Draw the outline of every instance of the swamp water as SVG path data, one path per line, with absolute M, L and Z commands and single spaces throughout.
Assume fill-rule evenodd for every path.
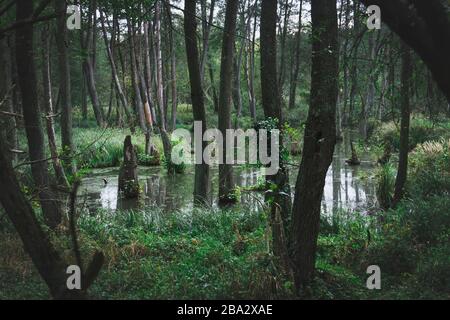
M 167 175 L 163 167 L 139 167 L 140 184 L 142 189 L 142 194 L 139 200 L 127 200 L 119 198 L 118 189 L 118 168 L 102 169 L 94 170 L 90 175 L 83 179 L 79 194 L 78 204 L 93 214 L 99 208 L 110 211 L 121 210 L 157 210 L 163 213 L 191 210 L 193 206 L 193 198 L 192 193 L 194 181 L 194 166 L 187 166 L 185 174 L 172 176 Z M 374 164 L 369 161 L 366 155 L 361 155 L 362 165 L 355 167 L 348 166 L 344 161 L 350 157 L 350 144 L 346 142 L 336 146 L 333 162 L 327 174 L 322 203 L 322 215 L 330 218 L 339 213 L 350 213 L 354 211 L 366 213 L 376 205 L 376 190 L 375 183 L 372 178 L 374 171 Z M 259 169 L 254 168 L 234 167 L 235 183 L 242 188 L 253 186 L 263 179 Z M 239 209 L 250 211 L 261 210 L 261 204 L 264 197 L 263 192 L 252 192 L 242 191 L 240 200 Z M 210 171 L 212 182 L 210 203 L 217 208 L 217 201 L 218 167 L 212 167 Z M 292 165 L 289 169 L 290 175 L 290 182 L 293 191 L 296 181 L 298 168 Z

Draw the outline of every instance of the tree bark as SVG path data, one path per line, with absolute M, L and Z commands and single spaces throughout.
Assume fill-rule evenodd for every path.
M 35 72 L 33 40 L 33 24 L 26 24 L 16 29 L 16 58 L 18 77 L 23 104 L 23 113 L 25 129 L 27 139 L 33 179 L 39 196 L 40 203 L 46 224 L 51 228 L 56 228 L 61 222 L 62 217 L 59 205 L 54 193 L 50 190 L 49 179 L 45 158 L 44 145 L 44 139 L 38 103 L 37 86 L 37 80 Z M 19 21 L 32 15 L 33 11 L 33 6 L 31 2 L 25 0 L 17 1 L 16 8 L 16 20 Z
M 294 65 L 291 73 L 290 88 L 290 93 L 288 106 L 289 110 L 294 109 L 296 101 L 296 96 L 299 71 L 300 71 L 300 53 L 302 36 L 302 18 L 303 4 L 303 0 L 300 0 L 299 17 L 298 30 L 296 35 L 296 39 L 294 57 Z
M 201 56 L 200 69 L 202 84 L 204 80 L 205 70 L 209 55 L 209 41 L 211 28 L 213 23 L 216 0 L 211 0 L 208 21 L 206 21 L 206 0 L 201 0 L 202 11 L 203 23 L 202 22 L 203 43 Z
M 59 91 L 60 97 L 59 101 L 61 108 L 61 134 L 63 154 L 67 170 L 69 174 L 74 174 L 76 171 L 76 166 L 72 158 L 72 155 L 74 151 L 72 136 L 72 103 L 71 94 L 70 71 L 69 60 L 67 48 L 68 40 L 66 22 L 66 10 L 67 6 L 65 0 L 54 0 L 55 11 L 58 15 L 56 27 L 56 41 L 58 53 L 58 60 L 59 82 L 60 86 Z
M 196 8 L 196 0 L 187 0 L 185 3 L 184 29 L 185 35 L 186 50 L 191 88 L 191 95 L 193 110 L 194 121 L 198 121 L 202 123 L 202 138 L 207 127 L 204 99 L 199 61 L 199 52 L 196 39 L 197 29 L 196 16 L 195 18 Z M 196 163 L 195 170 L 194 203 L 202 205 L 207 204 L 210 190 L 209 171 L 209 165 L 204 163 L 203 152 L 208 144 L 203 141 L 195 141 L 195 148 L 196 156 L 201 157 L 201 164 Z
M 43 97 L 43 103 L 46 116 L 46 126 L 49 148 L 52 159 L 52 163 L 56 178 L 59 186 L 68 188 L 69 184 L 59 157 L 57 146 L 53 120 L 55 115 L 53 108 L 52 91 L 50 69 L 50 49 L 49 28 L 47 24 L 41 31 L 42 45 L 42 62 L 43 60 L 42 69 Z
M 155 38 L 156 78 L 157 96 L 160 119 L 159 123 L 159 127 L 163 144 L 164 153 L 166 161 L 171 162 L 171 142 L 167 130 L 166 110 L 165 105 L 165 98 L 163 74 L 163 64 L 161 42 L 161 0 L 157 0 L 155 7 L 155 22 L 154 26 L 155 30 Z
M 234 46 L 236 31 L 237 16 L 239 1 L 235 0 L 229 0 L 226 5 L 225 22 L 222 44 L 221 67 L 220 85 L 219 106 L 219 112 L 218 116 L 219 128 L 224 138 L 224 140 L 221 157 L 224 163 L 219 165 L 219 204 L 226 205 L 235 202 L 233 194 L 234 190 L 233 169 L 231 165 L 227 164 L 225 160 L 227 152 L 234 152 L 234 150 L 229 150 L 229 143 L 225 140 L 227 130 L 231 128 L 231 106 L 232 94 L 233 72 L 233 64 Z
M 280 39 L 280 58 L 279 77 L 279 81 L 280 99 L 283 99 L 282 95 L 285 81 L 285 71 L 286 49 L 286 42 L 288 30 L 288 23 L 290 18 L 291 10 L 289 0 L 285 0 L 284 5 L 284 11 L 283 26 Z
M 395 190 L 393 200 L 393 205 L 394 207 L 401 201 L 404 196 L 407 177 L 408 164 L 409 142 L 410 118 L 410 99 L 412 76 L 412 61 L 410 49 L 405 43 L 402 43 L 402 54 L 401 89 L 401 118 L 400 141 L 400 147 L 398 169 L 395 185 Z
M 123 109 L 124 110 L 128 120 L 130 120 L 131 115 L 128 109 L 128 102 L 126 97 L 122 89 L 122 86 L 120 82 L 115 61 L 110 43 L 108 42 L 104 16 L 102 11 L 100 11 L 100 16 L 103 36 L 107 53 L 111 68 L 112 72 L 113 81 Z
M 15 113 L 13 102 L 14 87 L 12 82 L 11 57 L 10 46 L 9 48 L 7 36 L 0 39 L 0 75 L 2 75 L 0 78 L 0 110 L 9 113 Z M 8 147 L 8 156 L 12 161 L 16 161 L 16 156 L 11 150 L 17 150 L 17 136 L 16 119 L 12 116 L 3 116 L 3 114 L 0 122 L 1 128 L 0 130 L 4 131 Z
M 177 103 L 178 105 L 177 96 L 177 81 L 176 58 L 175 45 L 174 41 L 173 30 L 174 29 L 171 10 L 169 4 L 166 3 L 165 7 L 166 9 L 167 20 L 169 25 L 169 31 L 168 29 L 170 48 L 170 71 L 171 77 L 170 81 L 171 89 L 171 102 L 172 106 L 171 119 L 171 126 L 172 130 L 176 130 L 177 112 Z
M 81 46 L 85 53 L 84 58 L 82 63 L 83 67 L 83 71 L 86 81 L 87 87 L 93 108 L 96 120 L 99 127 L 104 127 L 105 125 L 104 114 L 103 109 L 100 103 L 98 94 L 96 86 L 95 75 L 95 52 L 93 49 L 93 44 L 97 41 L 94 38 L 94 25 L 96 24 L 94 19 L 96 7 L 96 0 L 90 0 L 89 3 L 88 17 L 88 21 L 86 29 L 81 30 L 81 42 L 82 40 Z M 86 32 L 86 35 L 83 34 Z
M 336 2 L 327 0 L 316 0 L 311 3 L 312 31 L 312 61 L 310 107 L 305 130 L 303 154 L 297 181 L 293 210 L 293 219 L 291 235 L 291 242 L 292 256 L 295 267 L 295 283 L 298 290 L 310 283 L 314 270 L 320 219 L 320 206 L 323 194 L 326 175 L 332 160 L 336 137 L 335 120 L 338 89 L 338 56 L 337 33 L 338 32 Z
M 276 1 L 263 0 L 261 11 L 261 76 L 262 104 L 266 118 L 276 119 L 278 122 L 278 130 L 282 131 L 283 121 L 281 99 L 277 74 L 277 48 L 276 44 L 277 10 L 277 5 Z M 274 244 L 278 243 L 280 245 L 274 245 L 274 254 L 282 259 L 283 263 L 287 269 L 286 271 L 290 272 L 290 261 L 286 261 L 286 256 L 283 251 L 287 250 L 286 245 L 281 245 L 284 241 L 285 229 L 289 222 L 291 207 L 291 203 L 288 171 L 282 160 L 280 152 L 279 157 L 279 170 L 275 175 L 266 177 L 268 182 L 277 186 L 277 190 L 272 190 L 273 196 L 273 200 L 271 208 L 271 217 L 273 238 Z M 280 146 L 283 145 L 281 132 L 280 136 Z M 281 220 L 276 216 L 280 214 Z
M 256 0 L 254 6 L 254 18 L 252 34 L 252 40 L 250 44 L 250 48 L 248 72 L 248 76 L 249 98 L 249 108 L 250 114 L 252 118 L 255 123 L 257 122 L 256 107 L 256 97 L 254 84 L 255 82 L 255 52 L 256 40 L 257 22 L 258 16 L 257 14 L 258 0 Z
M 140 126 L 143 132 L 147 131 L 146 121 L 145 120 L 144 107 L 141 94 L 140 88 L 139 86 L 140 80 L 138 72 L 136 56 L 136 51 L 135 34 L 133 26 L 131 21 L 127 18 L 128 35 L 129 39 L 130 51 L 130 55 L 132 86 L 134 91 L 135 113 L 138 118 Z
M 144 22 L 144 74 L 146 85 L 148 91 L 147 94 L 150 101 L 150 110 L 154 125 L 157 125 L 157 121 L 153 96 L 153 89 L 152 74 L 150 54 L 151 50 L 150 41 L 151 30 L 152 30 L 151 22 Z

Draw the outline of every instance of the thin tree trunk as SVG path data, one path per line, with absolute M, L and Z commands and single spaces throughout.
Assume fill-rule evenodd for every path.
M 250 45 L 249 72 L 248 78 L 249 84 L 249 95 L 250 99 L 249 104 L 250 114 L 255 124 L 257 120 L 256 109 L 256 99 L 254 83 L 255 83 L 255 51 L 256 41 L 257 21 L 258 17 L 257 12 L 258 0 L 256 0 L 254 6 L 254 19 L 252 37 L 252 41 Z
M 245 21 L 245 11 L 241 16 L 242 31 L 241 38 L 242 38 L 241 42 L 241 46 L 239 50 L 238 55 L 235 59 L 235 72 L 234 77 L 235 81 L 234 86 L 236 100 L 235 103 L 237 111 L 237 118 L 241 117 L 242 111 L 242 104 L 241 81 L 241 72 L 244 55 L 245 48 L 247 47 L 247 38 L 250 31 L 251 23 L 251 19 L 255 9 L 251 6 L 251 2 L 249 0 L 247 9 L 248 13 L 247 21 Z
M 208 65 L 208 70 L 211 83 L 211 88 L 213 97 L 213 101 L 214 109 L 215 113 L 218 113 L 219 107 L 219 99 L 216 88 L 215 84 L 215 80 L 213 67 L 211 62 L 209 58 Z
M 342 100 L 343 104 L 342 113 L 342 117 L 341 121 L 343 126 L 347 126 L 349 121 L 348 112 L 348 104 L 349 88 L 349 84 L 348 77 L 349 79 L 348 56 L 349 31 L 350 15 L 351 8 L 350 4 L 350 0 L 346 0 L 346 7 L 345 12 L 344 27 L 345 39 L 343 43 L 342 57 L 343 73 L 344 73 L 343 78 L 343 98 Z
M 141 94 L 140 85 L 139 87 L 140 79 L 138 73 L 136 55 L 136 48 L 134 28 L 133 29 L 132 22 L 127 18 L 128 35 L 129 39 L 130 51 L 131 71 L 132 75 L 132 84 L 134 92 L 135 110 L 135 114 L 137 115 L 141 129 L 145 132 L 147 131 L 146 121 L 145 120 L 144 107 Z
M 43 99 L 44 108 L 46 115 L 46 127 L 50 152 L 52 159 L 52 163 L 59 186 L 70 187 L 62 165 L 59 158 L 54 127 L 54 116 L 52 96 L 51 76 L 50 67 L 50 49 L 49 28 L 47 24 L 41 31 L 42 43 L 42 59 L 43 63 L 42 67 Z
M 167 132 L 166 110 L 164 98 L 163 67 L 161 40 L 161 0 L 157 0 L 155 7 L 155 23 L 154 25 L 155 31 L 156 71 L 157 97 L 160 116 L 159 127 L 163 144 L 164 152 L 166 161 L 171 161 L 171 142 Z
M 201 0 L 202 12 L 203 21 L 202 25 L 203 35 L 203 43 L 201 57 L 200 68 L 200 72 L 202 83 L 203 85 L 205 70 L 209 55 L 209 43 L 210 33 L 214 17 L 214 12 L 215 8 L 216 0 L 211 0 L 208 20 L 206 23 L 206 0 Z
M 81 80 L 82 84 L 81 85 L 81 107 L 82 119 L 83 121 L 87 121 L 88 119 L 88 107 L 87 92 L 86 79 L 83 77 Z M 57 102 L 56 100 L 55 108 L 58 104 L 60 94 L 58 92 Z M 81 72 L 83 73 L 83 68 L 81 68 Z M 57 111 L 56 107 L 55 110 L 56 111 Z
M 71 92 L 70 69 L 67 45 L 68 40 L 66 22 L 66 10 L 67 6 L 65 0 L 54 0 L 55 11 L 58 15 L 56 29 L 56 41 L 58 53 L 58 60 L 59 82 L 60 86 L 59 91 L 60 98 L 59 103 L 61 107 L 61 134 L 63 154 L 66 166 L 66 170 L 70 174 L 74 174 L 76 171 L 76 165 L 72 158 L 72 155 L 74 151 L 72 136 L 72 105 Z
M 226 5 L 225 22 L 223 36 L 221 62 L 220 90 L 219 103 L 219 113 L 218 115 L 219 129 L 224 137 L 226 137 L 226 131 L 231 128 L 231 107 L 232 93 L 233 71 L 233 64 L 234 46 L 236 31 L 236 25 L 239 0 L 229 0 Z M 219 204 L 224 205 L 235 202 L 233 194 L 234 190 L 233 171 L 232 165 L 226 164 L 226 156 L 227 152 L 234 153 L 230 148 L 228 139 L 224 138 L 224 140 L 221 157 L 224 163 L 219 165 Z
M 191 96 L 193 108 L 194 121 L 199 121 L 202 125 L 202 138 L 207 128 L 205 107 L 204 104 L 204 97 L 201 80 L 201 76 L 199 64 L 199 51 L 197 45 L 197 41 L 195 36 L 197 32 L 197 26 L 195 14 L 196 4 L 196 0 L 187 0 L 185 3 L 185 10 L 184 25 L 186 50 L 191 88 Z M 195 141 L 197 160 L 201 160 L 201 165 L 196 161 L 195 172 L 194 197 L 194 203 L 202 205 L 208 203 L 208 198 L 210 190 L 209 171 L 209 165 L 204 162 L 203 155 L 204 150 L 208 144 L 202 140 L 202 142 L 199 146 L 199 141 Z
M 410 118 L 410 99 L 412 76 L 412 61 L 410 48 L 404 43 L 402 43 L 402 61 L 401 84 L 401 120 L 400 145 L 398 171 L 395 184 L 395 189 L 393 201 L 393 205 L 396 206 L 401 201 L 404 196 L 407 177 L 408 164 L 409 142 Z
M 150 110 L 154 125 L 157 125 L 157 120 L 156 116 L 155 105 L 153 102 L 153 88 L 150 53 L 151 51 L 150 44 L 150 39 L 149 39 L 151 32 L 152 27 L 151 26 L 151 22 L 144 22 L 144 73 L 147 90 L 147 94 L 150 102 Z
M 94 37 L 94 28 L 95 22 L 92 16 L 95 16 L 96 4 L 96 0 L 90 0 L 89 2 L 88 21 L 86 29 L 81 30 L 82 35 L 81 40 L 82 41 L 81 45 L 83 50 L 85 50 L 85 56 L 83 60 L 83 70 L 86 81 L 87 87 L 93 108 L 96 120 L 99 127 L 105 127 L 104 114 L 103 109 L 100 103 L 98 94 L 96 86 L 95 75 L 95 66 L 93 44 L 95 40 Z M 86 34 L 84 37 L 84 32 Z
M 279 78 L 279 83 L 280 97 L 282 100 L 283 91 L 285 80 L 285 75 L 286 45 L 286 41 L 288 29 L 288 22 L 290 18 L 291 9 L 290 8 L 289 0 L 285 0 L 284 7 L 284 15 L 282 32 L 280 42 L 280 52 L 281 58 L 280 56 Z
M 130 120 L 131 115 L 128 106 L 128 102 L 126 97 L 122 89 L 122 86 L 120 82 L 114 57 L 111 46 L 114 39 L 111 39 L 111 44 L 108 43 L 106 27 L 105 26 L 105 20 L 102 11 L 100 11 L 100 16 L 103 36 L 112 72 L 113 81 L 123 109 L 124 110 L 128 120 Z
M 172 15 L 169 4 L 166 3 L 165 7 L 167 15 L 168 25 L 169 31 L 168 29 L 170 48 L 170 70 L 171 98 L 172 110 L 171 115 L 171 126 L 172 130 L 176 130 L 177 110 L 177 103 L 178 105 L 177 96 L 177 84 L 176 55 L 174 39 L 173 33 L 174 25 L 173 27 Z
M 11 114 L 15 113 L 13 101 L 14 88 L 11 75 L 11 54 L 7 39 L 8 38 L 4 37 L 0 39 L 0 105 L 0 110 Z M 17 136 L 16 119 L 12 116 L 1 116 L 0 121 L 1 126 L 0 130 L 4 132 L 8 147 L 8 158 L 14 162 L 16 161 L 16 154 L 10 151 L 17 149 Z
M 143 53 L 142 42 L 141 26 L 139 26 L 138 30 L 139 39 L 141 39 L 140 43 L 140 47 L 139 54 L 136 58 L 136 69 L 138 73 L 139 82 L 140 88 L 140 92 L 142 100 L 143 106 L 144 117 L 146 126 L 145 135 L 145 154 L 151 154 L 151 150 L 153 150 L 153 145 L 151 140 L 151 136 L 153 125 L 153 121 L 151 113 L 151 101 L 148 95 L 149 91 L 146 85 L 145 76 L 144 74 L 145 70 L 145 66 L 141 67 L 146 64 L 143 60 L 145 59 L 145 53 Z M 145 48 L 145 42 L 144 44 L 144 50 Z
M 300 0 L 299 17 L 298 30 L 296 36 L 296 40 L 294 57 L 294 65 L 291 73 L 290 88 L 290 93 L 288 106 L 289 110 L 294 109 L 296 101 L 296 96 L 299 71 L 300 71 L 300 54 L 301 44 L 302 36 L 301 38 L 302 30 L 302 18 L 303 4 L 303 0 Z

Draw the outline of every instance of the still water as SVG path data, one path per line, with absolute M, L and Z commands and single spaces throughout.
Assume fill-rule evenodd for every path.
M 192 194 L 194 179 L 194 167 L 187 167 L 184 175 L 168 176 L 163 168 L 159 167 L 146 168 L 140 166 L 139 173 L 142 195 L 139 200 L 123 200 L 118 195 L 118 168 L 96 170 L 83 180 L 79 195 L 79 203 L 93 213 L 99 208 L 110 210 L 157 209 L 168 213 L 176 211 L 188 210 L 193 207 L 193 198 Z M 344 161 L 350 157 L 351 151 L 348 143 L 341 143 L 336 146 L 333 162 L 327 174 L 322 203 L 322 214 L 330 217 L 338 212 L 349 212 L 356 211 L 364 213 L 369 211 L 376 204 L 375 189 L 375 184 L 373 180 L 374 165 L 365 156 L 361 155 L 362 165 L 357 167 L 350 167 Z M 259 169 L 236 167 L 234 171 L 235 181 L 238 186 L 247 187 L 257 184 L 262 178 Z M 263 193 L 253 192 L 242 192 L 240 204 L 246 210 L 260 210 L 263 197 Z M 218 167 L 211 168 L 212 190 L 210 200 L 213 206 L 217 206 L 217 193 Z M 290 169 L 290 183 L 293 187 L 296 181 L 298 168 L 293 166 Z

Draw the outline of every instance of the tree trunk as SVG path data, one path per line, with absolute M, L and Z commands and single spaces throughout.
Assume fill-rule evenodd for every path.
M 285 0 L 284 5 L 284 14 L 283 25 L 280 42 L 280 53 L 281 57 L 280 58 L 279 77 L 279 81 L 280 99 L 283 99 L 283 91 L 285 80 L 285 71 L 286 49 L 286 42 L 288 30 L 288 24 L 290 17 L 291 10 L 289 0 Z
M 128 36 L 129 37 L 130 53 L 132 86 L 134 91 L 135 111 L 139 121 L 140 126 L 143 132 L 147 131 L 146 121 L 145 120 L 144 107 L 141 94 L 140 87 L 139 88 L 140 79 L 138 73 L 137 63 L 136 56 L 136 48 L 134 28 L 133 29 L 132 22 L 127 18 Z
M 196 0 L 187 0 L 185 3 L 184 29 L 185 35 L 186 50 L 191 88 L 191 96 L 193 108 L 194 121 L 198 121 L 202 123 L 202 137 L 207 127 L 203 93 L 199 63 L 199 52 L 195 35 L 197 34 L 197 26 L 195 14 L 196 4 Z M 199 146 L 199 141 L 195 140 L 195 149 L 197 160 L 202 160 L 200 165 L 196 160 L 195 173 L 194 198 L 194 203 L 202 205 L 208 203 L 208 198 L 210 190 L 209 171 L 209 165 L 204 163 L 203 152 L 207 145 L 202 138 Z
M 410 117 L 410 99 L 412 76 L 412 62 L 410 48 L 404 43 L 402 43 L 402 60 L 401 83 L 401 120 L 400 143 L 400 147 L 398 169 L 395 185 L 395 189 L 393 201 L 393 206 L 395 206 L 401 201 L 404 196 L 406 182 L 407 178 L 408 163 L 409 143 Z
M 250 31 L 251 25 L 251 19 L 255 11 L 255 7 L 251 7 L 251 1 L 249 1 L 247 10 L 248 14 L 246 21 L 245 12 L 242 13 L 241 18 L 241 33 L 242 31 L 241 38 L 241 46 L 239 50 L 238 55 L 235 60 L 235 73 L 234 77 L 235 81 L 234 85 L 235 95 L 237 101 L 235 101 L 237 112 L 237 118 L 241 117 L 242 111 L 242 104 L 241 81 L 241 70 L 244 56 L 244 52 L 248 42 L 247 38 Z
M 11 55 L 7 37 L 0 38 L 0 75 L 2 75 L 0 78 L 0 110 L 11 114 L 15 113 L 13 102 L 14 87 L 13 86 L 11 74 Z M 7 141 L 8 149 L 8 158 L 15 162 L 16 156 L 11 150 L 17 150 L 17 138 L 16 119 L 12 116 L 0 115 L 0 123 L 1 127 L 0 130 L 4 132 Z
M 58 15 L 56 29 L 56 41 L 58 53 L 58 60 L 59 82 L 60 86 L 59 90 L 60 98 L 59 102 L 61 107 L 61 131 L 62 147 L 64 154 L 65 163 L 69 174 L 74 174 L 76 171 L 76 166 L 72 158 L 74 150 L 72 136 L 72 104 L 71 95 L 70 68 L 67 47 L 68 40 L 66 22 L 66 10 L 67 6 L 65 0 L 54 0 L 55 11 Z
M 312 61 L 310 107 L 305 130 L 303 154 L 297 181 L 293 210 L 293 219 L 291 237 L 291 246 L 295 268 L 295 283 L 298 290 L 309 283 L 312 279 L 315 266 L 315 260 L 320 219 L 320 208 L 327 172 L 332 160 L 336 138 L 335 119 L 338 88 L 338 72 L 337 17 L 336 2 L 327 0 L 316 0 L 311 3 L 312 31 Z
M 158 125 L 157 121 L 154 101 L 153 94 L 153 89 L 152 74 L 150 54 L 151 50 L 150 42 L 150 37 L 152 30 L 151 22 L 144 22 L 144 74 L 146 85 L 148 91 L 147 94 L 150 101 L 150 110 L 154 125 Z
M 166 161 L 171 162 L 171 142 L 167 130 L 166 110 L 165 105 L 165 94 L 164 90 L 163 69 L 163 64 L 161 42 L 161 0 L 157 0 L 155 7 L 155 22 L 154 26 L 155 30 L 155 49 L 156 71 L 156 76 L 157 98 L 160 118 L 159 123 L 159 127 L 163 144 L 164 153 Z
M 93 45 L 96 40 L 94 37 L 94 28 L 95 22 L 93 18 L 93 14 L 95 17 L 96 4 L 96 0 L 89 0 L 88 22 L 85 32 L 83 28 L 80 33 L 82 34 L 81 41 L 82 41 L 81 46 L 85 53 L 84 58 L 82 63 L 83 67 L 83 71 L 86 81 L 87 87 L 93 108 L 96 120 L 99 127 L 104 127 L 105 125 L 104 114 L 103 109 L 100 103 L 96 86 L 95 75 L 95 63 Z M 84 32 L 87 34 L 84 36 Z
M 53 120 L 54 116 L 52 96 L 52 91 L 50 69 L 50 49 L 49 28 L 47 24 L 41 31 L 42 43 L 42 59 L 43 63 L 42 68 L 43 98 L 43 103 L 46 116 L 46 127 L 50 152 L 52 159 L 52 163 L 56 178 L 59 186 L 62 186 L 68 188 L 69 184 L 65 174 L 64 169 L 60 161 L 57 146 Z
M 178 105 L 177 96 L 177 84 L 176 55 L 173 31 L 174 25 L 173 27 L 172 15 L 169 4 L 165 5 L 169 27 L 168 34 L 169 34 L 170 52 L 170 69 L 171 77 L 170 81 L 171 87 L 171 102 L 172 106 L 171 119 L 171 126 L 172 130 L 176 130 L 177 110 L 177 103 Z
M 18 77 L 23 104 L 23 111 L 25 130 L 28 144 L 32 175 L 39 197 L 40 203 L 46 224 L 52 228 L 56 228 L 61 222 L 62 217 L 60 208 L 56 197 L 50 188 L 44 149 L 44 139 L 38 103 L 37 86 L 37 80 L 35 72 L 33 40 L 33 24 L 27 24 L 16 29 L 16 58 Z M 33 7 L 32 3 L 26 0 L 16 2 L 16 17 L 17 21 L 30 17 L 33 11 Z
M 219 112 L 218 116 L 219 128 L 224 138 L 224 140 L 221 157 L 224 163 L 219 165 L 219 204 L 226 205 L 235 202 L 233 194 L 234 190 L 233 171 L 232 165 L 226 164 L 226 153 L 231 151 L 234 155 L 234 150 L 229 150 L 229 144 L 226 138 L 226 131 L 231 128 L 231 106 L 232 94 L 233 72 L 233 64 L 234 46 L 236 31 L 236 25 L 239 0 L 229 0 L 226 5 L 225 22 L 222 44 L 221 67 L 220 85 L 219 106 Z
M 216 0 L 211 0 L 208 20 L 206 23 L 206 0 L 201 0 L 202 12 L 203 21 L 202 25 L 203 41 L 200 66 L 200 72 L 202 83 L 203 84 L 205 72 L 206 65 L 209 57 L 209 43 L 210 33 L 214 17 L 214 12 L 215 8 Z
M 300 71 L 300 54 L 301 44 L 302 36 L 301 38 L 302 28 L 302 20 L 303 0 L 300 0 L 299 17 L 298 29 L 296 37 L 295 51 L 294 56 L 294 65 L 291 73 L 290 88 L 290 93 L 288 106 L 289 110 L 294 109 L 296 101 L 296 96 L 299 71 Z
M 123 109 L 124 110 L 128 120 L 130 120 L 131 115 L 128 109 L 128 102 L 126 97 L 122 89 L 118 74 L 116 65 L 113 54 L 111 45 L 108 41 L 107 37 L 107 33 L 105 25 L 105 21 L 102 10 L 100 12 L 100 16 L 103 36 L 112 72 L 113 81 Z M 110 40 L 113 42 L 113 39 Z
M 277 16 L 277 5 L 276 1 L 271 1 L 263 0 L 261 12 L 261 79 L 262 101 L 265 117 L 278 120 L 278 129 L 281 131 L 283 124 L 281 101 L 277 72 L 276 28 Z M 291 208 L 291 203 L 288 171 L 282 160 L 280 152 L 279 157 L 279 171 L 274 175 L 265 177 L 268 182 L 277 186 L 277 190 L 273 190 L 273 202 L 271 208 L 271 216 L 273 239 L 274 243 L 284 243 L 284 230 L 288 224 Z M 274 254 L 282 259 L 282 262 L 287 268 L 291 262 L 286 261 L 284 251 L 287 249 L 285 245 L 274 246 Z M 283 145 L 281 132 L 280 137 L 280 145 Z M 276 216 L 280 214 L 281 220 Z M 290 267 L 285 271 L 290 272 Z
M 219 100 L 215 84 L 215 80 L 213 67 L 211 61 L 208 61 L 208 68 L 211 84 L 211 88 L 213 97 L 213 101 L 214 109 L 215 113 L 218 113 L 219 107 Z
M 256 99 L 254 83 L 255 83 L 255 51 L 256 39 L 257 19 L 258 17 L 257 12 L 258 0 L 256 0 L 254 4 L 254 18 L 252 34 L 252 40 L 250 44 L 250 52 L 248 62 L 248 76 L 249 98 L 249 108 L 250 114 L 252 118 L 255 123 L 257 122 L 256 107 Z

